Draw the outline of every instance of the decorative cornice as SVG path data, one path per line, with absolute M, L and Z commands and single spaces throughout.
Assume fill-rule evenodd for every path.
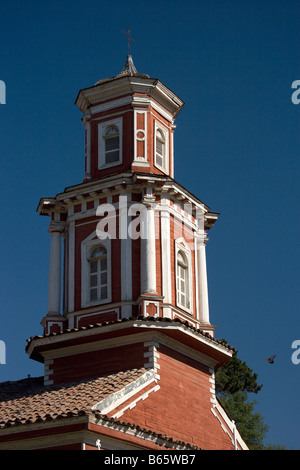
M 133 76 L 120 74 L 119 76 L 97 82 L 94 86 L 80 90 L 76 99 L 75 103 L 84 114 L 88 108 L 95 105 L 96 103 L 100 103 L 116 97 L 128 94 L 140 93 L 144 93 L 151 97 L 161 104 L 170 112 L 173 117 L 176 117 L 184 105 L 184 103 L 180 98 L 161 82 L 157 79 L 150 78 L 144 75 L 140 75 L 138 74 Z
M 108 322 L 97 323 L 92 325 L 83 326 L 78 328 L 66 329 L 60 332 L 41 335 L 32 337 L 27 340 L 26 351 L 30 356 L 35 355 L 34 349 L 40 346 L 50 344 L 54 346 L 56 343 L 58 346 L 64 341 L 75 339 L 79 339 L 87 335 L 91 338 L 96 335 L 121 329 L 125 330 L 129 328 L 136 328 L 136 332 L 142 332 L 143 327 L 147 332 L 148 328 L 161 330 L 169 333 L 174 332 L 181 332 L 186 339 L 189 338 L 196 342 L 195 344 L 201 344 L 206 347 L 212 348 L 216 352 L 222 356 L 229 358 L 236 350 L 224 342 L 214 338 L 208 333 L 194 327 L 187 321 L 182 321 L 177 318 L 173 320 L 168 318 L 147 316 L 149 317 L 136 317 L 125 318 Z

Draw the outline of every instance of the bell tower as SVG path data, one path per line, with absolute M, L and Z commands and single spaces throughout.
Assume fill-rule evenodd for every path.
M 55 196 L 41 199 L 37 210 L 40 215 L 49 217 L 50 251 L 48 308 L 42 319 L 43 333 L 27 339 L 26 351 L 30 358 L 44 364 L 44 377 L 29 378 L 16 382 L 5 382 L 0 389 L 1 428 L 0 448 L 12 449 L 151 450 L 156 451 L 246 448 L 235 427 L 217 400 L 215 390 L 215 370 L 232 358 L 235 349 L 214 337 L 214 326 L 210 323 L 206 266 L 206 252 L 207 234 L 219 216 L 174 178 L 174 150 L 173 137 L 176 117 L 183 106 L 183 101 L 161 82 L 137 71 L 129 53 L 120 75 L 102 80 L 78 93 L 76 104 L 80 111 L 85 135 L 85 148 L 83 152 L 84 171 L 79 183 L 66 188 Z
M 38 207 L 39 214 L 50 216 L 49 230 L 51 239 L 48 311 L 42 321 L 45 334 L 62 331 L 66 328 L 76 328 L 105 321 L 113 321 L 140 315 L 182 320 L 213 335 L 214 327 L 210 324 L 205 251 L 208 231 L 219 216 L 174 180 L 174 120 L 184 105 L 183 101 L 161 82 L 137 71 L 130 54 L 120 74 L 112 78 L 100 80 L 93 86 L 80 90 L 75 102 L 81 112 L 85 135 L 85 169 L 83 181 L 52 198 L 42 198 Z M 63 262 L 63 279 L 60 278 L 61 259 Z

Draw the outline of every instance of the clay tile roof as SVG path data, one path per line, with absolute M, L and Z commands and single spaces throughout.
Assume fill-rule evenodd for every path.
M 97 410 L 91 410 L 92 406 L 112 393 L 116 392 L 142 375 L 147 369 L 141 368 L 116 373 L 101 377 L 56 385 L 44 385 L 44 377 L 22 379 L 18 381 L 9 381 L 0 383 L 0 429 L 19 425 L 50 421 L 61 418 L 70 418 L 74 416 L 94 415 L 105 422 L 109 426 L 116 426 L 125 432 L 129 429 L 146 434 L 162 441 L 160 445 L 173 448 L 182 447 L 186 449 L 201 449 L 190 443 L 174 439 L 164 434 L 159 434 L 154 431 L 146 429 L 134 424 L 103 415 Z
M 64 417 L 90 413 L 92 406 L 109 395 L 123 388 L 126 384 L 131 382 L 144 373 L 146 369 L 134 369 L 101 377 L 56 385 L 44 385 L 44 381 L 43 377 L 29 378 L 17 381 L 9 381 L 0 383 L 0 428 L 8 427 L 12 425 L 34 423 L 34 422 L 50 420 L 60 417 Z
M 71 333 L 77 331 L 81 331 L 89 329 L 99 328 L 115 324 L 128 322 L 132 321 L 139 322 L 152 322 L 157 324 L 166 322 L 171 324 L 180 325 L 190 329 L 201 336 L 205 337 L 213 343 L 221 345 L 235 353 L 236 349 L 228 344 L 223 340 L 219 340 L 211 336 L 209 333 L 194 327 L 188 321 L 184 321 L 178 318 L 171 319 L 164 317 L 155 317 L 149 316 L 147 317 L 139 316 L 137 317 L 124 318 L 117 320 L 109 321 L 105 321 L 101 323 L 97 323 L 76 328 L 66 329 L 60 332 L 51 333 L 43 335 L 39 335 L 33 336 L 27 339 L 27 344 L 25 349 L 28 350 L 30 343 L 34 340 L 46 337 L 61 335 Z

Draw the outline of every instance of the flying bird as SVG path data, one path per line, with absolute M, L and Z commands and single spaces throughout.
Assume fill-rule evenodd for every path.
M 275 360 L 276 355 L 274 355 L 270 357 L 266 357 L 266 360 L 271 364 L 275 363 L 274 362 L 274 358 Z

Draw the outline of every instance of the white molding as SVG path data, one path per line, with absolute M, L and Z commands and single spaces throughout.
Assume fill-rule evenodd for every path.
M 96 404 L 92 406 L 92 410 L 96 410 L 103 414 L 107 414 L 138 393 L 153 382 L 157 383 L 156 382 L 155 372 L 152 368 L 143 374 L 135 380 L 126 385 L 120 390 L 116 392 L 111 394 Z
M 233 445 L 234 445 L 234 434 L 235 434 L 237 442 L 242 450 L 249 450 L 248 446 L 246 444 L 242 438 L 234 424 L 229 418 L 227 414 L 224 409 L 220 406 L 218 402 L 216 402 L 211 409 L 211 411 L 213 414 L 218 420 L 223 430 L 229 437 Z M 222 421 L 223 420 L 228 428 L 229 429 L 227 429 Z M 218 415 L 219 412 L 219 417 Z
M 195 241 L 197 249 L 195 253 L 196 256 L 197 268 L 196 288 L 198 292 L 199 312 L 199 319 L 204 323 L 209 323 L 209 309 L 208 286 L 207 272 L 206 257 L 206 253 L 205 236 L 198 236 Z
M 144 331 L 139 333 L 113 338 L 103 340 L 99 340 L 77 345 L 67 346 L 63 348 L 54 349 L 43 353 L 45 360 L 60 358 L 61 357 L 72 356 L 94 351 L 107 350 L 121 346 L 128 346 L 139 343 L 143 343 L 145 347 L 149 346 L 148 352 L 156 351 L 160 344 L 164 345 L 208 367 L 213 368 L 217 365 L 218 361 L 170 337 L 159 331 L 153 331 L 151 336 L 148 331 Z M 156 359 L 153 355 L 153 360 L 149 357 L 143 367 L 149 363 L 148 367 L 155 370 L 157 380 L 161 379 L 158 373 L 159 366 Z M 46 344 L 55 344 L 55 338 L 59 337 L 48 337 Z M 231 353 L 226 355 L 231 358 Z M 168 325 L 165 329 L 171 329 Z M 91 328 L 89 334 L 94 331 Z M 73 336 L 71 332 L 67 335 Z M 217 351 L 220 348 L 216 347 Z M 77 335 L 80 333 L 78 330 Z
M 123 199 L 119 199 L 119 234 L 121 238 L 121 300 L 126 302 L 132 300 L 132 273 L 133 269 L 132 262 L 132 242 L 131 238 L 128 234 L 128 228 L 131 218 L 128 214 L 128 206 L 130 206 L 131 200 L 131 192 L 125 196 L 126 201 L 125 204 L 122 203 Z M 122 304 L 122 317 L 129 318 L 132 314 L 132 304 Z M 125 233 L 121 233 L 122 228 Z
M 147 310 L 147 306 L 151 305 L 151 304 L 155 305 L 156 309 L 156 313 L 152 316 L 155 317 L 159 317 L 159 302 L 154 300 L 144 300 L 143 305 L 143 315 L 144 317 L 148 317 L 150 315 L 145 311 Z
M 140 400 L 144 400 L 147 399 L 150 394 L 150 393 L 158 391 L 160 388 L 160 386 L 159 385 L 155 385 L 155 386 L 148 390 L 143 394 L 138 397 L 128 404 L 127 405 L 112 416 L 113 418 L 117 419 L 121 417 L 127 409 L 131 409 L 136 406 L 136 405 Z
M 161 322 L 141 322 L 134 320 L 128 320 L 121 323 L 112 323 L 107 325 L 86 330 L 78 330 L 74 332 L 69 332 L 65 334 L 44 337 L 32 339 L 27 350 L 30 357 L 35 347 L 58 344 L 58 349 L 53 350 L 43 353 L 43 356 L 48 358 L 61 357 L 68 355 L 76 354 L 83 351 L 79 346 L 72 346 L 61 349 L 59 343 L 70 341 L 84 337 L 89 336 L 92 342 L 92 337 L 96 335 L 108 333 L 130 328 L 138 328 L 141 333 L 133 333 L 130 337 L 132 343 L 149 340 L 149 330 L 152 330 L 154 338 L 161 334 L 162 338 L 160 342 L 165 342 L 166 338 L 163 331 L 180 331 L 188 337 L 195 339 L 200 343 L 208 346 L 214 350 L 220 352 L 228 358 L 232 358 L 232 352 L 225 346 L 216 342 L 216 341 L 198 333 L 186 326 L 179 323 Z M 88 347 L 98 349 L 105 344 L 105 340 L 98 341 L 81 345 L 83 349 Z M 206 358 L 212 367 L 218 363 L 218 361 L 213 360 L 207 356 L 193 349 L 194 353 L 199 357 Z M 129 342 L 129 334 L 123 338 L 121 343 L 121 337 L 116 338 L 117 346 L 124 342 L 124 338 Z M 106 347 L 112 346 L 113 340 L 109 339 Z M 157 328 L 161 329 L 162 333 L 154 330 Z
M 84 122 L 86 133 L 86 178 L 89 179 L 91 175 L 91 125 L 90 121 L 91 113 L 90 110 L 86 115 L 84 121 Z
M 138 164 L 143 164 L 143 166 L 148 159 L 147 152 L 147 116 L 148 112 L 137 108 L 135 108 L 134 111 L 134 158 L 132 163 L 135 165 Z M 138 155 L 137 152 L 137 140 L 142 141 L 144 145 L 144 157 Z M 141 129 L 137 127 L 137 115 L 140 114 L 144 116 L 144 129 Z M 141 132 L 145 135 L 142 139 L 137 137 L 138 132 Z
M 172 298 L 171 273 L 171 256 L 170 233 L 170 212 L 169 199 L 167 195 L 163 195 L 161 199 L 161 206 L 160 210 L 161 222 L 161 258 L 162 280 L 162 296 L 164 297 L 163 302 L 168 304 L 172 304 Z M 166 308 L 164 311 L 164 316 L 171 317 L 171 310 Z
M 155 227 L 155 223 L 154 210 L 150 203 L 147 209 L 145 209 L 142 214 L 145 231 L 145 237 L 140 239 L 141 245 L 141 264 L 140 262 L 141 269 L 140 273 L 141 279 L 141 293 L 156 293 L 156 250 Z
M 81 319 L 86 318 L 93 316 L 100 315 L 100 316 L 109 313 L 116 313 L 119 320 L 120 318 L 120 308 L 111 308 L 100 311 L 98 310 L 97 310 L 93 312 L 85 313 L 87 312 L 81 313 L 82 314 L 72 316 L 73 318 L 73 323 L 75 323 L 76 321 L 76 328 L 78 328 L 78 325 Z M 73 326 L 74 328 L 75 326 L 75 325 Z
M 93 105 L 90 109 L 91 114 L 94 115 L 103 112 L 108 111 L 108 110 L 124 106 L 131 104 L 132 100 L 132 96 L 127 96 L 129 97 L 125 97 L 107 102 L 94 106 Z
M 155 119 L 154 124 L 154 133 L 153 150 L 154 154 L 153 156 L 153 160 L 154 166 L 165 173 L 169 173 L 169 130 L 166 126 L 161 123 L 162 124 L 159 124 L 157 119 Z M 164 160 L 165 166 L 160 166 L 156 161 L 156 138 L 157 132 L 158 130 L 162 132 L 164 136 L 165 142 Z
M 69 226 L 68 247 L 68 306 L 67 311 L 70 312 L 74 311 L 75 289 L 74 290 L 75 280 L 75 222 L 70 220 Z

